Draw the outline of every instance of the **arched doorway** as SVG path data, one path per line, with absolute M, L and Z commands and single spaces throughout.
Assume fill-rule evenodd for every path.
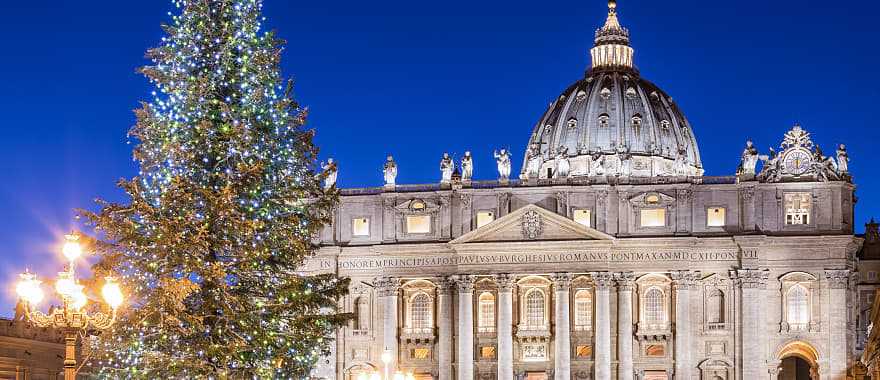
M 787 344 L 779 351 L 778 358 L 780 360 L 778 380 L 818 380 L 818 353 L 813 346 L 805 342 L 800 341 L 796 341 Z

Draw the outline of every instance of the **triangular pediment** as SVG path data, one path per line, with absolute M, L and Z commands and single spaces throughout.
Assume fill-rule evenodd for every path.
M 614 237 L 597 230 L 585 226 L 572 220 L 534 205 L 528 205 L 482 227 L 461 236 L 450 243 L 455 244 L 493 242 L 567 240 L 614 240 Z

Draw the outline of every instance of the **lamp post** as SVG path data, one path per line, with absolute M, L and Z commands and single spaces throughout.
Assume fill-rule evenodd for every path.
M 90 314 L 83 309 L 89 301 L 83 290 L 84 286 L 79 284 L 75 275 L 75 261 L 82 255 L 82 248 L 79 243 L 79 235 L 75 234 L 65 235 L 66 240 L 62 252 L 68 262 L 66 269 L 59 273 L 55 285 L 55 290 L 63 302 L 63 307 L 53 310 L 49 315 L 39 311 L 34 308 L 45 296 L 40 286 L 41 282 L 34 274 L 27 271 L 20 275 L 21 280 L 16 287 L 19 297 L 25 301 L 25 315 L 28 321 L 38 327 L 51 327 L 63 331 L 65 340 L 64 380 L 75 380 L 77 370 L 76 351 L 76 342 L 80 333 L 85 334 L 89 329 L 106 330 L 115 323 L 117 309 L 123 303 L 123 295 L 119 285 L 112 276 L 105 278 L 105 283 L 102 289 L 102 295 L 105 302 L 111 309 L 110 314 L 99 312 Z

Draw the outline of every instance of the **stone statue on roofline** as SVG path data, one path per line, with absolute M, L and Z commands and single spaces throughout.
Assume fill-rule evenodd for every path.
M 850 160 L 845 146 L 844 144 L 839 144 L 838 148 L 836 152 L 838 172 L 843 176 L 848 175 L 849 173 L 848 168 L 848 164 Z
M 555 177 L 557 178 L 564 179 L 570 177 L 570 168 L 571 170 L 570 161 L 568 155 L 568 148 L 563 145 L 558 149 L 556 157 L 556 172 Z
M 768 155 L 759 155 L 759 159 L 764 162 L 762 170 L 757 176 L 758 180 L 766 182 L 777 182 L 781 174 L 780 171 L 780 164 L 779 160 L 780 158 L 774 148 L 770 147 Z
M 396 179 L 398 172 L 398 168 L 396 163 L 391 155 L 389 155 L 386 160 L 384 167 L 384 179 L 386 187 L 394 187 L 396 184 Z
M 470 151 L 466 151 L 463 156 L 461 160 L 461 176 L 463 182 L 470 182 L 473 177 L 473 159 Z
M 441 183 L 445 184 L 449 184 L 452 180 L 452 176 L 455 169 L 455 165 L 454 162 L 448 153 L 443 153 L 443 156 L 440 162 L 441 179 Z
M 510 181 L 509 180 L 511 172 L 511 163 L 510 154 L 507 150 L 502 148 L 502 149 L 494 151 L 494 157 L 496 161 L 499 177 L 499 181 L 504 182 Z
M 322 162 L 321 167 L 326 175 L 324 182 L 324 189 L 328 190 L 336 186 L 338 175 L 338 167 L 333 158 L 328 158 L 327 162 Z
M 754 146 L 752 140 L 748 139 L 746 145 L 741 155 L 741 162 L 737 170 L 737 175 L 752 176 L 756 175 L 756 166 L 759 159 L 759 155 L 758 151 Z
M 526 166 L 525 179 L 536 179 L 540 176 L 540 172 L 542 164 L 542 155 L 540 151 L 540 146 L 537 142 L 530 145 L 530 146 L 527 152 Z

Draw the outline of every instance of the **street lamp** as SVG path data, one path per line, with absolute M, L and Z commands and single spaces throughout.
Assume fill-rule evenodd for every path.
M 38 327 L 52 327 L 63 331 L 65 336 L 64 380 L 75 380 L 77 369 L 77 364 L 75 354 L 77 338 L 80 333 L 85 334 L 89 329 L 106 330 L 114 324 L 118 307 L 123 303 L 124 297 L 118 283 L 111 277 L 106 277 L 102 292 L 105 303 L 111 307 L 111 313 L 96 312 L 90 315 L 84 308 L 88 302 L 88 298 L 84 292 L 84 286 L 79 284 L 75 275 L 75 262 L 82 254 L 82 248 L 79 242 L 79 235 L 75 234 L 65 235 L 66 241 L 61 251 L 69 263 L 65 270 L 59 273 L 58 278 L 55 282 L 55 290 L 63 302 L 63 307 L 52 311 L 48 315 L 33 308 L 45 297 L 40 285 L 41 281 L 37 279 L 35 274 L 26 271 L 20 275 L 20 282 L 16 285 L 16 290 L 20 298 L 25 301 L 25 315 L 30 322 Z
M 391 380 L 389 376 L 390 366 L 390 364 L 393 358 L 391 350 L 390 350 L 386 348 L 382 354 L 381 355 L 381 359 L 384 365 L 384 371 L 385 373 L 384 380 Z

